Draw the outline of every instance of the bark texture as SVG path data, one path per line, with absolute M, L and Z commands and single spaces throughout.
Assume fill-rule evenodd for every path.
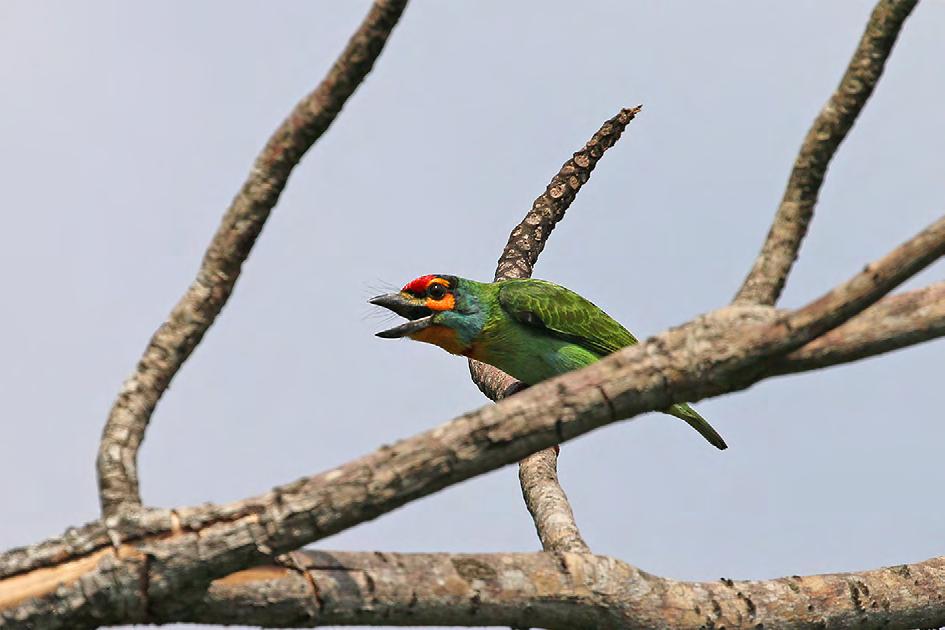
M 945 282 L 891 297 L 886 294 L 945 253 L 945 217 L 808 305 L 792 311 L 773 309 L 807 226 L 826 165 L 876 83 L 902 22 L 916 2 L 880 0 L 843 82 L 809 134 L 789 186 L 765 247 L 736 302 L 619 352 L 587 368 L 526 389 L 505 374 L 481 364 L 470 364 L 475 382 L 495 403 L 333 469 L 230 504 L 140 510 L 134 458 L 157 399 L 227 301 L 243 262 L 295 164 L 329 124 L 371 66 L 402 11 L 404 2 L 378 0 L 323 84 L 297 107 L 270 141 L 216 234 L 195 282 L 154 337 L 108 419 L 99 455 L 103 518 L 46 541 L 0 554 L 0 626 L 7 628 L 82 628 L 131 623 L 238 623 L 273 627 L 360 624 L 383 625 L 457 625 L 565 628 L 720 628 L 935 627 L 945 624 L 945 558 L 865 572 L 753 581 L 681 582 L 650 575 L 619 560 L 589 554 L 556 476 L 553 446 L 594 429 L 648 411 L 745 388 L 763 379 L 862 359 L 945 336 Z M 520 469 L 524 496 L 546 552 L 523 554 L 392 554 L 295 550 L 448 486 L 525 458 Z M 562 169 L 511 236 L 499 262 L 497 277 L 528 277 L 548 237 L 605 150 L 613 144 L 639 109 L 630 109 L 611 120 Z
M 326 473 L 281 486 L 264 495 L 225 505 L 196 507 L 148 513 L 146 521 L 129 514 L 71 532 L 64 538 L 0 555 L 0 610 L 4 620 L 74 627 L 96 620 L 143 621 L 172 615 L 193 605 L 189 597 L 222 576 L 256 565 L 391 510 L 410 501 L 617 420 L 677 403 L 743 388 L 770 375 L 778 353 L 786 354 L 844 321 L 841 315 L 867 306 L 943 249 L 945 218 L 830 293 L 795 312 L 777 312 L 765 307 L 728 307 L 619 352 L 587 368 L 553 379 Z
M 736 303 L 774 305 L 779 298 L 808 228 L 830 161 L 853 125 L 877 84 L 904 22 L 919 0 L 881 0 L 874 8 L 864 33 L 839 85 L 815 120 L 804 140 L 791 172 L 786 189 L 770 230 L 759 255 L 735 298 Z
M 106 516 L 123 509 L 141 506 L 137 468 L 137 454 L 149 421 L 159 400 L 175 375 L 199 343 L 231 295 L 241 268 L 285 186 L 292 171 L 304 154 L 327 129 L 337 116 L 344 104 L 370 71 L 406 4 L 406 0 L 377 0 L 347 46 L 320 85 L 300 102 L 270 138 L 224 217 L 206 252 L 195 279 L 149 342 L 132 375 L 126 380 L 109 414 L 101 440 L 97 463 L 101 507 Z
M 860 315 L 775 362 L 773 371 L 786 373 L 815 369 L 853 361 L 905 347 L 942 336 L 945 332 L 945 282 L 940 282 L 921 289 L 887 297 L 864 311 Z
M 853 574 L 836 574 L 754 581 L 681 582 L 653 576 L 620 561 L 587 554 L 417 554 L 305 552 L 294 570 L 278 566 L 262 567 L 235 574 L 213 584 L 201 604 L 178 621 L 213 623 L 246 623 L 272 627 L 283 624 L 302 627 L 355 624 L 394 625 L 508 626 L 512 627 L 630 629 L 776 628 L 787 630 L 849 627 L 903 629 L 945 625 L 945 600 L 940 595 L 945 573 L 945 558 Z
M 590 549 L 580 534 L 570 503 L 558 479 L 557 470 L 558 448 L 550 448 L 535 453 L 522 460 L 519 465 L 519 478 L 527 508 L 533 519 L 543 549 L 547 551 L 581 553 L 590 554 Z

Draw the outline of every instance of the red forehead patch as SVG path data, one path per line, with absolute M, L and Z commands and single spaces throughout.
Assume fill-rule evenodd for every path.
M 432 275 L 426 275 L 417 278 L 405 285 L 402 289 L 402 291 L 409 292 L 418 295 L 423 294 L 432 280 L 438 276 Z

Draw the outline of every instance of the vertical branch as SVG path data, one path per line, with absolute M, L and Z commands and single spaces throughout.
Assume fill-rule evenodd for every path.
M 638 106 L 621 110 L 616 116 L 605 122 L 584 147 L 563 165 L 523 219 L 512 231 L 498 262 L 495 280 L 528 278 L 555 225 L 563 218 L 566 211 L 606 150 L 615 144 L 629 123 L 642 108 Z M 580 534 L 566 496 L 558 481 L 556 468 L 558 449 L 547 449 L 530 456 L 520 462 L 519 476 L 526 504 L 533 518 L 544 549 L 550 551 L 591 552 Z M 522 384 L 498 369 L 470 359 L 470 371 L 473 380 L 486 396 L 497 401 L 523 388 Z
M 556 447 L 532 454 L 521 461 L 519 465 L 519 478 L 526 505 L 534 521 L 536 529 L 544 550 L 549 551 L 591 554 L 591 550 L 583 539 L 577 526 L 570 503 L 559 482 L 557 474 L 557 459 L 559 451 Z
M 137 469 L 137 454 L 151 415 L 171 380 L 199 343 L 231 295 L 242 266 L 286 184 L 290 174 L 305 153 L 327 129 L 348 99 L 368 74 L 402 13 L 407 0 L 376 0 L 364 20 L 319 86 L 299 103 L 271 137 L 256 160 L 248 178 L 228 209 L 206 252 L 196 278 L 152 337 L 133 374 L 124 384 L 110 412 L 102 436 L 97 462 L 100 498 L 103 514 L 110 515 L 125 507 L 136 507 L 141 505 Z
M 753 266 L 734 299 L 734 303 L 774 305 L 778 300 L 807 231 L 830 161 L 856 120 L 875 88 L 905 20 L 919 0 L 880 0 L 873 10 L 864 33 L 839 85 L 817 117 L 807 134 L 795 162 L 784 194 L 765 242 Z

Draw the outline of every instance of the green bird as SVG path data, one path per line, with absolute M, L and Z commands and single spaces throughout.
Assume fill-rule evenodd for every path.
M 597 306 L 573 291 L 550 282 L 536 279 L 521 279 L 482 283 L 450 275 L 425 275 L 409 282 L 399 292 L 375 297 L 369 303 L 387 308 L 410 321 L 376 334 L 383 338 L 408 338 L 436 345 L 453 354 L 469 357 L 494 366 L 528 385 L 589 365 L 622 348 L 639 342 L 631 333 Z M 666 412 L 683 420 L 719 449 L 728 448 L 721 436 L 688 403 L 673 404 Z

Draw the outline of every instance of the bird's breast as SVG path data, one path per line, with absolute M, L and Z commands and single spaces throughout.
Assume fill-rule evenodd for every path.
M 456 331 L 452 328 L 440 325 L 433 325 L 419 331 L 410 337 L 415 340 L 436 345 L 453 354 L 465 355 L 469 347 L 460 340 Z

